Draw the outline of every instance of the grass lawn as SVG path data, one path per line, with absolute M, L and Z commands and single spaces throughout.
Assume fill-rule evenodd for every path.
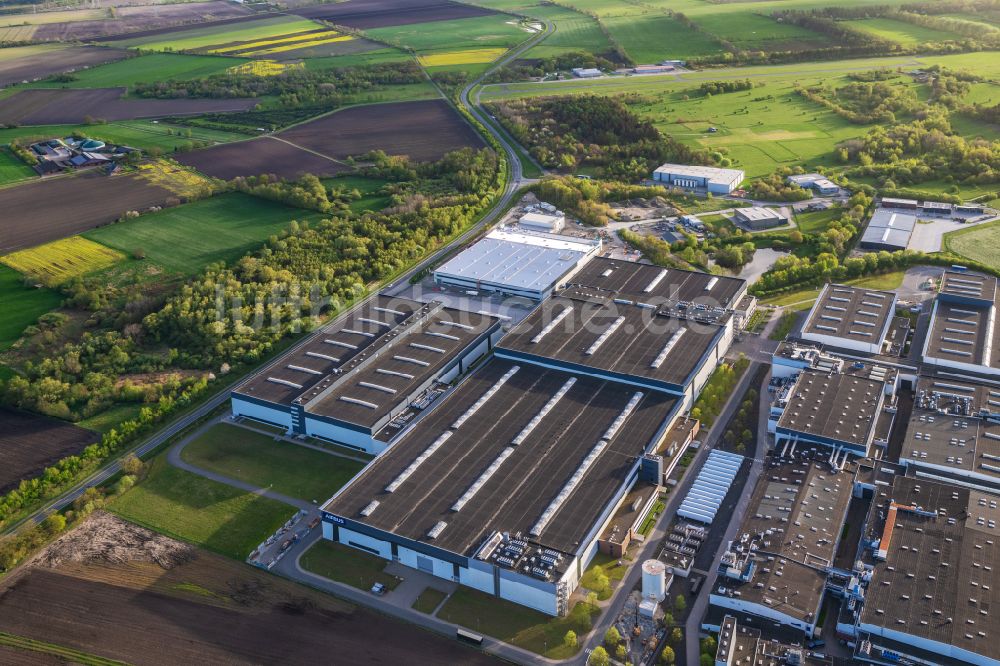
M 37 177 L 36 172 L 31 168 L 25 164 L 11 152 L 8 148 L 0 147 L 0 185 L 4 185 L 31 178 Z
M 172 537 L 187 541 L 232 558 L 245 559 L 260 542 L 275 531 L 295 513 L 295 509 L 285 504 L 212 481 L 169 465 L 164 454 L 154 458 L 148 477 L 111 503 L 110 509 L 124 518 Z
M 24 329 L 35 322 L 40 316 L 58 307 L 63 298 L 58 292 L 45 288 L 37 288 L 25 286 L 24 277 L 15 270 L 4 265 L 0 265 L 0 329 L 0 351 L 6 349 L 19 338 Z
M 426 588 L 418 597 L 412 606 L 414 609 L 426 614 L 432 614 L 446 597 L 447 594 L 433 588 Z
M 306 500 L 322 501 L 330 497 L 365 466 L 361 463 L 286 442 L 275 441 L 273 437 L 228 424 L 216 424 L 186 446 L 182 454 L 183 460 L 200 467 L 291 496 Z
M 357 189 L 362 195 L 360 199 L 350 202 L 350 207 L 353 212 L 359 213 L 367 211 L 377 211 L 390 205 L 391 196 L 379 194 L 378 191 L 387 184 L 384 180 L 353 175 L 345 175 L 334 178 L 323 179 L 323 183 L 329 187 L 350 190 Z
M 763 305 L 789 307 L 795 311 L 799 311 L 811 308 L 813 303 L 821 292 L 819 288 L 810 288 L 778 295 L 774 297 L 764 298 L 761 303 Z M 902 282 L 905 271 L 894 271 L 886 273 L 868 276 L 844 281 L 848 285 L 890 291 L 899 288 Z
M 560 660 L 569 658 L 577 653 L 580 649 L 564 646 L 563 639 L 567 631 L 572 629 L 580 637 L 592 629 L 593 618 L 599 609 L 583 602 L 577 603 L 566 617 L 552 617 L 525 607 L 461 585 L 442 606 L 436 617 L 443 620 L 461 625 L 473 631 L 490 636 L 552 659 Z
M 113 45 L 119 47 L 139 47 L 145 50 L 164 51 L 189 50 L 243 41 L 262 40 L 278 37 L 284 35 L 318 29 L 324 27 L 319 23 L 297 17 L 284 15 L 218 26 L 208 26 L 176 31 L 163 34 L 142 36 L 127 40 L 114 41 Z
M 932 42 L 953 41 L 961 38 L 958 35 L 897 20 L 886 18 L 872 18 L 868 19 L 845 21 L 845 24 L 876 36 L 908 46 Z
M 625 559 L 622 566 L 618 565 L 619 560 L 599 551 L 593 559 L 581 578 L 581 585 L 597 594 L 599 600 L 605 600 L 611 597 L 616 583 L 623 579 L 630 563 Z M 609 585 L 602 586 L 598 580 L 600 571 L 608 578 Z M 660 502 L 660 511 L 662 511 L 663 504 Z
M 82 427 L 99 432 L 104 433 L 113 428 L 118 428 L 122 422 L 137 417 L 143 404 L 133 403 L 135 404 L 123 404 L 117 405 L 88 418 L 81 420 L 76 424 Z
M 65 83 L 37 82 L 21 87 L 28 88 L 79 88 L 130 87 L 138 83 L 171 80 L 185 80 L 202 78 L 222 73 L 228 68 L 248 61 L 244 58 L 163 53 L 154 53 L 124 60 L 76 72 L 72 74 L 77 80 Z
M 947 233 L 943 240 L 943 249 L 996 268 L 1000 268 L 1000 221 L 989 222 L 989 223 Z
M 318 219 L 320 215 L 239 193 L 230 193 L 146 215 L 136 219 L 99 228 L 86 233 L 85 237 L 131 255 L 138 248 L 145 252 L 146 260 L 171 272 L 194 275 L 210 263 L 221 261 L 229 263 L 258 247 L 271 235 L 285 229 L 290 221 Z
M 832 207 L 826 210 L 801 212 L 795 213 L 794 218 L 800 231 L 805 234 L 818 234 L 824 232 L 830 223 L 839 218 L 842 210 L 838 207 Z
M 401 581 L 383 571 L 388 561 L 379 557 L 345 545 L 322 539 L 309 548 L 302 556 L 300 562 L 303 569 L 324 577 L 364 590 L 369 590 L 376 582 L 380 582 L 389 590 L 395 589 Z

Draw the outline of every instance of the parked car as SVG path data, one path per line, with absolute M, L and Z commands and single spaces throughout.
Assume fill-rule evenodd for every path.
M 377 596 L 382 596 L 386 590 L 385 586 L 381 583 L 376 582 L 371 588 L 371 592 Z

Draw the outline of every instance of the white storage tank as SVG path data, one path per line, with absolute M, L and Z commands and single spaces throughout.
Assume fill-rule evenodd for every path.
M 666 566 L 663 562 L 655 559 L 646 560 L 642 565 L 642 595 L 644 599 L 654 598 L 658 603 L 664 600 L 666 592 L 666 582 L 665 578 Z

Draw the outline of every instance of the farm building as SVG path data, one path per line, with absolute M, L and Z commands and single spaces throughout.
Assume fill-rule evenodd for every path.
M 922 352 L 924 364 L 944 371 L 996 376 L 1000 374 L 1000 328 L 997 322 L 997 281 L 995 277 L 959 271 L 945 271 L 939 292 L 935 299 L 929 327 Z
M 860 248 L 875 251 L 882 250 L 893 251 L 905 249 L 909 243 L 917 222 L 913 215 L 897 212 L 881 206 L 874 212 L 860 241 Z
M 561 231 L 565 226 L 566 219 L 564 213 L 557 211 L 552 214 L 533 212 L 525 213 L 518 221 L 518 225 L 530 231 L 538 231 L 555 234 Z
M 573 68 L 572 71 L 573 76 L 577 78 L 597 78 L 603 76 L 603 72 L 599 69 L 593 68 Z
M 655 501 L 658 486 L 680 460 L 697 429 L 680 418 L 732 342 L 732 304 L 741 300 L 748 286 L 742 280 L 595 257 L 578 271 L 566 288 L 546 300 L 501 340 L 491 358 L 395 437 L 391 446 L 323 506 L 324 537 L 552 615 L 565 614 L 584 571 L 611 530 L 633 530 Z
M 920 208 L 921 212 L 931 215 L 949 216 L 952 211 L 952 205 L 948 203 L 929 201 L 925 201 L 921 203 Z
M 918 200 L 883 197 L 881 200 L 881 206 L 885 208 L 890 208 L 912 210 L 917 210 L 919 206 Z
M 791 175 L 787 177 L 788 182 L 793 183 L 805 189 L 811 189 L 821 195 L 836 195 L 840 190 L 839 186 L 821 174 L 815 173 L 805 174 Z
M 494 230 L 434 271 L 434 282 L 448 285 L 540 300 L 549 295 L 556 286 L 568 279 L 600 251 L 601 242 L 565 237 L 552 234 L 536 233 L 499 228 Z
M 881 354 L 894 314 L 897 295 L 893 292 L 861 289 L 840 284 L 826 284 L 811 309 L 799 335 L 802 339 L 839 349 L 872 354 Z
M 747 208 L 737 208 L 734 212 L 734 221 L 739 225 L 752 231 L 759 231 L 789 224 L 789 218 L 783 213 L 770 208 L 756 207 L 751 207 Z
M 715 194 L 729 194 L 736 190 L 745 178 L 744 171 L 736 169 L 727 169 L 694 165 L 665 164 L 653 171 L 653 180 L 666 186 L 684 189 L 709 192 Z
M 233 415 L 284 427 L 290 433 L 307 435 L 374 454 L 385 450 L 404 424 L 438 395 L 438 384 L 451 381 L 489 351 L 501 335 L 501 321 L 489 315 L 456 311 L 435 302 L 426 304 L 380 295 L 342 324 L 325 329 L 308 344 L 286 354 L 234 390 L 231 397 Z

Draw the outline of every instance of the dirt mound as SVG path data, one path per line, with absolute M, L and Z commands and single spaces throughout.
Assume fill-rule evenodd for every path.
M 55 568 L 65 562 L 106 562 L 111 563 L 140 562 L 152 562 L 167 570 L 196 558 L 196 551 L 194 547 L 153 532 L 104 512 L 95 512 L 81 525 L 56 541 L 36 556 L 31 565 L 51 568 Z

